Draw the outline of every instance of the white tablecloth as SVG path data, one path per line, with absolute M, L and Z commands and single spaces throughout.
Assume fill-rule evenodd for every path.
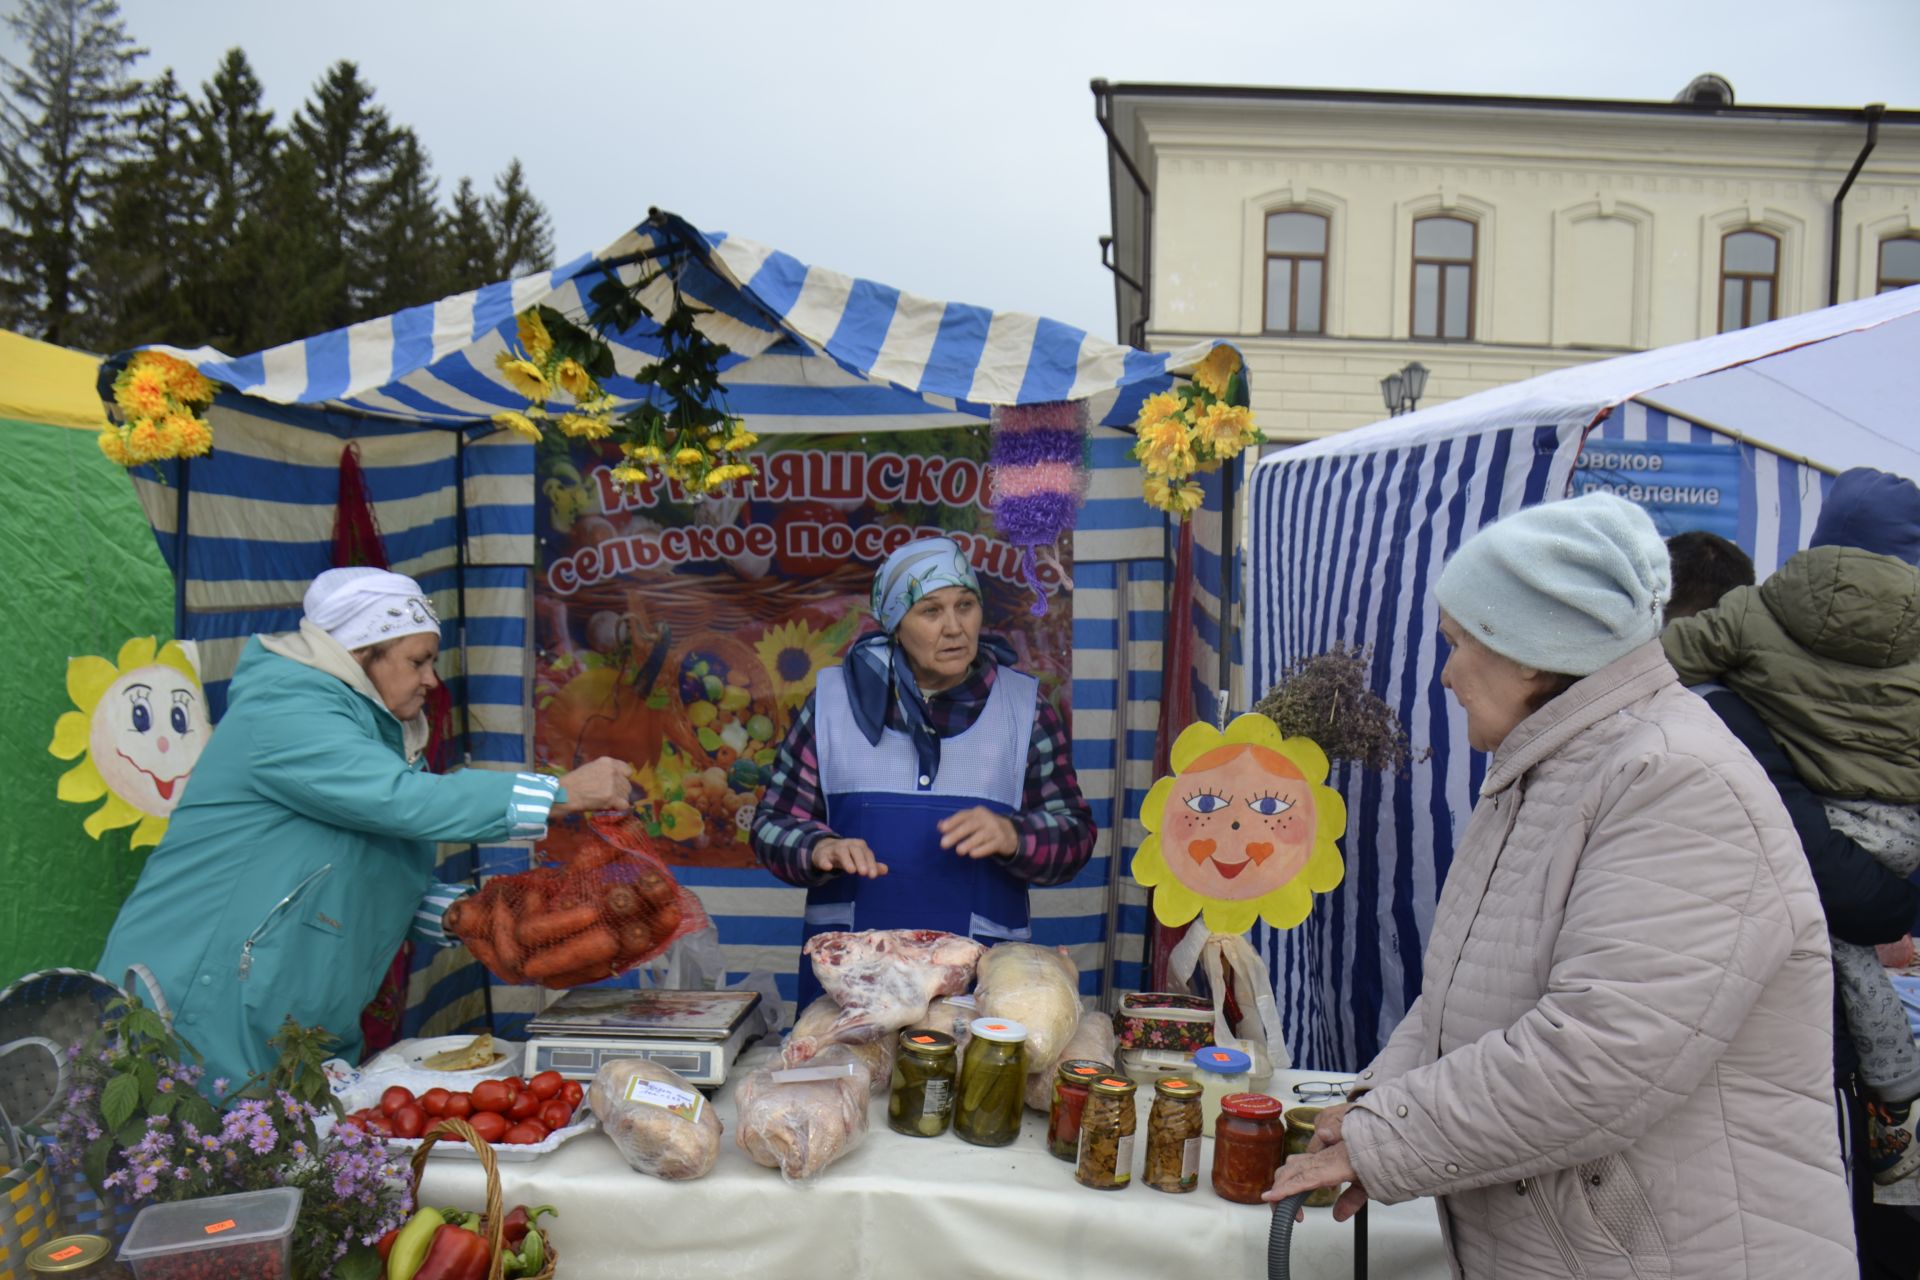
M 675 1184 L 632 1172 L 604 1133 L 583 1135 L 535 1162 L 499 1165 L 505 1205 L 552 1203 L 561 1211 L 550 1235 L 562 1255 L 563 1280 L 725 1277 L 729 1280 L 901 1280 L 905 1277 L 1034 1276 L 1054 1280 L 1262 1279 L 1271 1211 L 1224 1201 L 1210 1191 L 1211 1139 L 1204 1141 L 1199 1189 L 1178 1196 L 1137 1184 L 1120 1191 L 1098 1192 L 1076 1184 L 1069 1164 L 1046 1153 L 1044 1117 L 1029 1111 L 1020 1139 L 1006 1148 L 978 1148 L 952 1136 L 926 1140 L 897 1135 L 886 1127 L 884 1097 L 874 1101 L 864 1142 L 809 1185 L 793 1186 L 737 1149 L 730 1087 L 715 1100 L 727 1131 L 717 1165 L 705 1179 Z M 1371 1208 L 1368 1251 L 1372 1274 L 1399 1280 L 1444 1280 L 1447 1274 L 1432 1203 Z M 1353 1230 L 1317 1208 L 1295 1230 L 1291 1252 L 1293 1277 L 1349 1277 L 1353 1266 Z M 422 1185 L 425 1204 L 481 1207 L 484 1177 L 474 1161 L 433 1157 Z M 1339 1077 L 1280 1072 L 1271 1090 L 1292 1106 L 1291 1083 Z M 772 1052 L 764 1047 L 750 1052 L 734 1072 L 737 1079 Z

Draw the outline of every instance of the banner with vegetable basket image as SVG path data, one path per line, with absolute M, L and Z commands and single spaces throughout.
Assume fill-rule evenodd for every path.
M 621 486 L 611 475 L 619 453 L 605 442 L 549 439 L 538 445 L 536 531 L 541 550 L 535 596 L 535 752 L 539 766 L 560 773 L 603 754 L 631 761 L 638 770 L 636 816 L 649 832 L 669 842 L 676 862 L 714 868 L 753 867 L 748 830 L 776 751 L 823 669 L 839 663 L 855 640 L 876 627 L 866 608 L 873 574 L 888 553 L 915 537 L 946 533 L 966 548 L 983 585 L 985 631 L 1003 636 L 1064 714 L 1070 694 L 1072 634 L 1070 565 L 1062 554 L 1037 565 L 1048 611 L 1036 616 L 1023 553 L 994 529 L 988 431 L 985 424 L 920 432 L 776 437 L 755 452 L 756 475 L 693 501 L 673 481 Z M 593 834 L 580 826 L 554 829 L 543 848 L 562 859 Z

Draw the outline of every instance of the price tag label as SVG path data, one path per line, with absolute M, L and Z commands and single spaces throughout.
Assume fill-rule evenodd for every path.
M 221 1233 L 235 1228 L 237 1224 L 232 1218 L 208 1225 L 204 1229 L 204 1233 L 210 1235 Z
M 83 1252 L 81 1246 L 76 1245 L 48 1254 L 48 1260 L 57 1262 L 64 1261 L 79 1255 Z

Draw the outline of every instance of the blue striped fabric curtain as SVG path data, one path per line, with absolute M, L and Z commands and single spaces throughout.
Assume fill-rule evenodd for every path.
M 1349 876 L 1339 891 L 1316 900 L 1310 919 L 1292 932 L 1256 926 L 1253 940 L 1273 969 L 1290 1049 L 1299 1065 L 1355 1070 L 1375 1054 L 1418 993 L 1424 948 L 1437 896 L 1486 769 L 1486 757 L 1466 747 L 1463 717 L 1439 683 L 1441 656 L 1431 586 L 1446 558 L 1478 528 L 1522 506 L 1565 496 L 1583 440 L 1674 442 L 1737 450 L 1742 484 L 1738 539 L 1762 579 L 1806 543 L 1832 475 L 1635 401 L 1614 407 L 1589 434 L 1581 421 L 1495 430 L 1404 448 L 1322 454 L 1297 460 L 1276 454 L 1253 470 L 1248 573 L 1249 697 L 1258 697 L 1289 663 L 1343 642 L 1372 648 L 1372 684 L 1398 711 L 1415 750 L 1433 753 L 1398 778 L 1337 765 L 1330 782 L 1347 800 L 1351 819 L 1344 847 Z

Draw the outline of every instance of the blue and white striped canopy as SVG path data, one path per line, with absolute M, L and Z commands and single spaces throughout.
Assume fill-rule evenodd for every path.
M 731 349 L 721 367 L 727 406 L 759 433 L 924 429 L 982 421 L 994 405 L 1087 399 L 1095 423 L 1131 425 L 1141 401 L 1196 364 L 1214 344 L 1158 355 L 1111 343 L 1058 321 L 925 298 L 805 263 L 747 239 L 699 231 L 671 214 L 658 213 L 605 249 L 555 268 L 247 356 L 163 348 L 193 361 L 207 376 L 251 397 L 436 425 L 470 423 L 526 404 L 495 368 L 495 357 L 513 339 L 515 314 L 539 304 L 584 322 L 593 289 L 611 276 L 634 284 L 668 261 L 684 295 L 710 312 L 697 323 L 707 336 Z M 608 336 L 618 373 L 604 384 L 624 410 L 652 392 L 631 379 L 661 354 L 657 326 L 644 322 L 627 332 Z M 663 317 L 670 304 L 670 283 L 662 276 L 642 296 L 650 311 Z

